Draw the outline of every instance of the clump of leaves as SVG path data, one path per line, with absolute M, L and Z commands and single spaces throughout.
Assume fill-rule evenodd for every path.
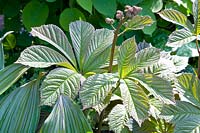
M 133 131 L 134 126 L 130 126 L 130 120 L 134 120 L 140 127 L 147 118 L 151 115 L 156 117 L 155 113 L 160 111 L 152 100 L 162 103 L 173 103 L 174 99 L 172 89 L 171 82 L 166 80 L 167 75 L 162 75 L 162 72 L 166 72 L 167 70 L 173 73 L 182 69 L 174 59 L 174 57 L 166 58 L 166 56 L 161 56 L 160 50 L 153 47 L 145 43 L 141 43 L 137 45 L 134 37 L 125 40 L 119 48 L 115 47 L 118 36 L 128 30 L 136 30 L 141 29 L 145 26 L 149 25 L 153 22 L 151 18 L 147 16 L 138 16 L 137 14 L 142 8 L 127 6 L 126 7 L 124 16 L 122 11 L 117 11 L 116 18 L 118 19 L 117 26 L 114 30 L 102 29 L 95 29 L 91 24 L 81 21 L 74 22 L 69 25 L 70 37 L 70 42 L 62 30 L 54 25 L 46 25 L 32 28 L 31 34 L 47 42 L 54 47 L 54 49 L 40 45 L 34 45 L 25 49 L 21 54 L 18 60 L 13 64 L 4 68 L 0 72 L 0 94 L 2 94 L 24 74 L 30 67 L 37 68 L 46 68 L 52 66 L 56 68 L 45 74 L 40 74 L 38 78 L 27 83 L 16 89 L 7 95 L 1 97 L 0 108 L 1 113 L 0 118 L 0 130 L 4 132 L 35 132 L 37 127 L 40 116 L 41 106 L 49 106 L 53 109 L 42 125 L 40 132 L 69 132 L 67 133 L 79 132 L 83 133 L 96 131 L 101 132 L 103 124 L 108 124 L 107 129 L 117 132 Z M 92 128 L 83 112 L 91 109 L 95 109 L 99 118 Z M 170 62 L 174 69 L 170 70 L 163 65 L 163 59 Z M 113 59 L 115 62 L 116 72 L 113 68 Z M 123 25 L 124 27 L 122 32 L 120 31 Z

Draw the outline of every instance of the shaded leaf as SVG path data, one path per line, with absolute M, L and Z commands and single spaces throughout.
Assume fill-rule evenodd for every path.
M 161 17 L 167 21 L 180 25 L 186 28 L 191 32 L 195 31 L 194 30 L 194 29 L 191 23 L 184 14 L 178 11 L 171 9 L 166 9 L 164 10 L 159 13 L 158 13 Z
M 54 105 L 57 100 L 57 98 L 60 96 L 58 95 L 64 94 L 73 99 L 77 96 L 78 92 L 79 88 L 80 90 L 80 85 L 81 75 L 71 70 L 64 68 L 57 68 L 53 70 L 52 70 L 46 77 L 42 83 L 41 90 L 41 104 L 44 105 L 50 105 L 50 106 Z
M 66 96 L 60 95 L 51 113 L 45 121 L 40 131 L 42 133 L 55 133 L 59 132 L 72 133 L 87 133 L 92 132 L 92 130 L 83 113 L 76 104 L 75 104 Z
M 91 76 L 84 82 L 80 91 L 80 98 L 85 109 L 86 108 L 91 107 L 97 105 L 101 103 L 105 100 L 106 96 L 108 96 L 111 91 L 112 87 L 114 87 L 117 81 L 117 76 L 113 74 L 109 73 L 105 73 L 103 74 L 98 74 Z
M 39 119 L 40 108 L 39 105 L 39 80 L 34 80 L 16 89 L 9 94 L 0 106 L 0 131 L 3 132 L 35 132 L 37 128 L 37 126 Z
M 13 64 L 11 65 L 10 65 L 1 70 L 0 73 L 1 77 L 0 75 L 0 96 L 3 93 L 17 81 L 28 69 L 29 68 L 20 64 Z
M 92 0 L 77 0 L 77 2 L 80 6 L 91 14 L 92 14 Z

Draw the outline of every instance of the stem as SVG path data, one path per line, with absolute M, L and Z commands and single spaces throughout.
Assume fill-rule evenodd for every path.
M 200 52 L 198 44 L 198 39 L 196 37 L 196 45 L 199 56 L 198 57 L 198 70 L 197 71 L 198 79 L 200 79 Z
M 121 20 L 120 21 L 115 31 L 114 32 L 114 38 L 112 43 L 112 47 L 110 57 L 110 59 L 108 71 L 110 74 L 112 72 L 112 68 L 114 55 L 116 43 L 117 43 L 118 35 L 119 32 L 121 27 L 126 20 L 128 18 L 125 17 Z
M 105 109 L 104 108 L 100 115 L 100 119 L 99 120 L 97 133 L 101 133 L 102 124 L 103 122 Z

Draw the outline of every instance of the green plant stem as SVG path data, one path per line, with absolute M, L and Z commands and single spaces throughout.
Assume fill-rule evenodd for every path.
M 114 32 L 114 38 L 112 44 L 111 52 L 110 57 L 110 59 L 108 71 L 110 74 L 112 71 L 113 60 L 114 56 L 115 48 L 117 42 L 118 36 L 119 31 L 120 33 L 120 29 L 123 24 L 127 19 L 126 17 L 121 20 L 120 21 L 115 31 Z
M 198 57 L 198 70 L 197 71 L 198 79 L 200 79 L 200 52 L 198 43 L 198 39 L 196 37 L 196 45 L 199 56 Z

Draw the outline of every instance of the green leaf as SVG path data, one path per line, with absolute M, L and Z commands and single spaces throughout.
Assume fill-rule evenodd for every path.
M 92 0 L 77 0 L 77 2 L 80 6 L 91 14 L 92 14 Z
M 196 42 L 193 41 L 193 42 L 188 43 L 180 47 L 176 50 L 176 55 L 186 57 L 198 57 L 199 56 L 198 52 L 196 48 Z
M 10 31 L 6 33 L 5 33 L 1 39 L 0 37 L 0 70 L 4 68 L 4 54 L 3 43 L 2 42 L 5 37 L 9 34 L 13 32 L 14 31 Z
M 57 0 L 45 0 L 48 2 L 55 2 Z
M 75 53 L 79 66 L 80 70 L 82 70 L 84 61 L 85 61 L 86 52 L 88 47 L 89 47 L 90 43 L 91 40 L 94 34 L 94 27 L 90 24 L 86 22 L 81 21 L 78 21 L 71 23 L 69 27 L 71 39 L 72 41 L 72 43 Z
M 127 110 L 130 115 L 131 116 L 136 120 L 139 125 L 148 117 L 148 112 L 150 107 L 148 101 L 149 103 L 148 97 L 145 93 L 143 89 L 138 85 L 133 82 L 132 80 L 126 79 L 124 81 L 122 80 L 120 84 L 120 88 L 121 94 L 123 101 L 123 103 Z
M 48 18 L 49 11 L 48 7 L 45 3 L 41 3 L 38 1 L 32 1 L 28 3 L 24 8 L 22 14 L 22 19 L 23 23 L 28 30 L 31 30 L 31 27 L 39 26 L 45 23 L 47 18 Z
M 68 66 L 69 68 L 73 69 L 73 67 L 68 62 L 66 58 L 56 51 L 52 49 L 45 46 L 35 45 L 37 46 L 32 46 L 27 48 L 22 52 L 20 56 L 16 62 L 17 63 L 18 63 L 32 67 L 39 68 L 43 68 L 48 67 L 52 65 Z
M 189 43 L 196 39 L 196 36 L 195 36 L 190 32 L 186 30 L 182 29 L 180 30 L 174 31 L 169 37 L 168 41 L 166 45 L 172 47 L 180 47 L 185 44 L 188 43 Z
M 61 26 L 65 31 L 69 31 L 69 24 L 74 21 L 77 20 L 86 20 L 84 15 L 79 9 L 75 8 L 66 8 L 60 15 L 59 22 Z
M 136 49 L 137 45 L 135 41 L 135 38 L 131 38 L 126 40 L 125 40 L 119 48 L 118 63 L 118 73 L 120 74 L 120 78 L 124 78 L 130 70 L 132 67 L 135 59 Z
M 193 15 L 194 19 L 195 33 L 197 35 L 199 35 L 200 31 L 200 18 L 199 20 L 200 16 L 200 12 L 199 14 L 200 8 L 200 0 L 194 0 L 193 5 Z
M 126 123 L 128 120 L 128 115 L 125 107 L 124 106 L 124 105 L 119 104 L 115 106 L 111 111 L 108 116 L 108 119 L 109 129 L 115 132 L 116 133 L 121 133 L 122 130 L 126 124 Z
M 16 89 L 9 94 L 0 106 L 0 131 L 3 132 L 36 132 L 37 127 L 39 120 L 40 111 L 39 102 L 39 80 L 34 80 Z
M 65 34 L 60 28 L 55 25 L 54 25 L 48 24 L 50 25 L 45 25 L 38 27 L 36 27 L 32 28 L 31 34 L 34 36 L 38 37 L 43 40 L 49 43 L 59 50 L 63 55 L 65 55 L 70 62 L 71 63 L 75 66 L 76 66 L 75 58 L 71 45 L 68 40 Z
M 94 71 L 92 70 L 96 70 L 101 67 L 100 66 L 104 65 L 109 57 L 111 49 L 110 51 L 110 49 L 114 36 L 114 35 L 113 31 L 106 29 L 97 29 L 94 33 L 94 35 L 91 41 L 89 46 L 88 47 L 86 52 L 85 50 L 85 59 L 83 67 L 83 71 L 84 73 Z
M 151 74 L 144 74 L 136 73 L 132 73 L 128 78 L 139 82 L 142 86 L 147 89 L 150 93 L 151 94 L 156 98 L 165 103 L 173 103 L 174 99 L 173 98 L 172 87 L 170 82 L 159 77 L 155 75 Z
M 171 9 L 167 9 L 165 10 L 164 10 L 159 13 L 158 13 L 161 17 L 167 21 L 171 22 L 175 24 L 177 24 L 186 28 L 187 29 L 191 32 L 195 31 L 194 30 L 194 29 L 191 23 L 184 14 L 178 11 Z
M 162 9 L 163 5 L 163 0 L 153 0 L 152 6 L 151 9 L 153 13 L 157 13 L 158 12 Z
M 176 104 L 177 105 L 165 105 L 162 110 L 161 115 L 165 117 L 165 119 L 168 119 L 172 121 L 175 125 L 175 133 L 192 133 L 196 131 L 199 131 L 200 127 L 200 109 L 193 105 L 189 103 L 181 101 L 177 101 Z
M 50 105 L 50 106 L 54 105 L 59 95 L 64 94 L 73 99 L 76 97 L 80 88 L 80 85 L 81 75 L 71 70 L 64 68 L 57 68 L 53 70 L 46 76 L 46 77 L 42 83 L 41 88 L 41 104 L 44 105 Z
M 51 113 L 45 121 L 40 131 L 42 133 L 56 133 L 60 132 L 71 133 L 88 133 L 92 132 L 92 130 L 83 113 L 76 104 L 75 104 L 66 96 L 60 95 L 62 96 L 59 96 L 58 100 L 55 105 Z
M 107 96 L 108 96 L 111 91 L 112 87 L 114 87 L 116 84 L 117 76 L 113 74 L 109 73 L 105 73 L 103 74 L 98 74 L 91 76 L 84 82 L 80 91 L 80 98 L 85 109 L 86 108 L 91 107 L 99 104 L 103 102 L 106 97 Z
M 15 48 L 16 44 L 16 39 L 14 35 L 12 34 L 8 34 L 2 42 L 5 50 L 11 50 Z
M 118 0 L 116 1 L 124 5 L 136 5 L 142 2 L 144 0 Z
M 29 68 L 20 64 L 13 64 L 11 65 L 10 65 L 1 70 L 0 73 L 1 77 L 0 75 L 0 96 L 3 93 L 17 81 L 28 69 Z
M 151 26 L 149 25 L 153 24 L 153 19 L 152 21 L 151 17 L 147 16 L 137 16 L 139 15 L 135 16 L 130 20 L 127 21 L 126 30 L 137 30 L 142 29 L 146 26 Z
M 108 17 L 114 17 L 117 7 L 117 5 L 116 0 L 92 0 L 94 8 L 100 13 Z

